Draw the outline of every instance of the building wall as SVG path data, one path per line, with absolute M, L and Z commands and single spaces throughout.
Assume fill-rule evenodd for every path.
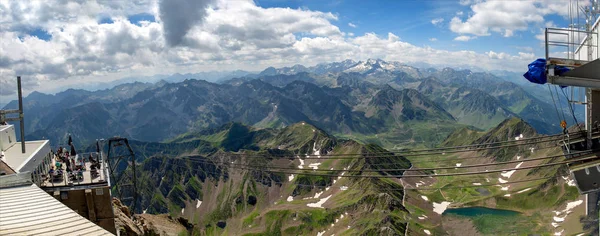
M 109 191 L 109 186 L 101 187 L 86 189 L 82 189 L 63 191 L 54 191 L 49 193 L 62 203 L 70 208 L 79 214 L 110 232 L 116 234 L 113 208 L 112 207 L 112 198 Z
M 6 126 L 0 126 L 0 151 L 4 151 L 7 150 L 14 145 L 17 141 L 14 126 L 12 125 L 8 125 Z

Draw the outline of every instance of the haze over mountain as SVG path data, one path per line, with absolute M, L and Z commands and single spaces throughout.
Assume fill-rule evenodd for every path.
M 550 116 L 541 115 L 555 113 L 553 105 L 538 99 L 519 85 L 506 81 L 488 73 L 446 68 L 442 70 L 417 68 L 396 62 L 389 62 L 378 59 L 357 62 L 348 60 L 309 67 L 298 66 L 279 68 L 269 68 L 257 74 L 250 74 L 216 83 L 190 78 L 177 82 L 181 77 L 172 82 L 161 80 L 155 83 L 127 83 L 103 90 L 93 91 L 71 89 L 51 95 L 34 92 L 24 99 L 27 126 L 26 134 L 32 138 L 46 137 L 61 144 L 67 132 L 84 141 L 116 135 L 147 141 L 159 141 L 173 138 L 182 133 L 220 126 L 229 122 L 241 122 L 249 125 L 278 128 L 302 121 L 309 122 L 331 133 L 364 141 L 375 141 L 387 147 L 404 142 L 441 142 L 440 137 L 460 127 L 471 126 L 482 129 L 492 128 L 508 117 L 522 117 L 542 133 L 555 133 L 559 131 L 558 122 Z M 433 130 L 439 131 L 437 137 L 426 135 Z M 17 103 L 13 100 L 5 108 L 15 108 Z
M 377 59 L 356 62 L 348 60 L 307 67 L 299 65 L 281 68 L 268 68 L 262 72 L 215 82 L 189 78 L 179 81 L 138 82 L 121 84 L 109 89 L 93 91 L 71 89 L 52 95 L 34 92 L 24 99 L 28 139 L 48 138 L 57 146 L 65 143 L 68 133 L 84 148 L 94 140 L 118 135 L 129 138 L 139 164 L 138 208 L 132 210 L 138 214 L 168 214 L 191 222 L 187 231 L 202 234 L 283 234 L 290 235 L 336 233 L 389 235 L 408 234 L 508 234 L 513 231 L 545 234 L 559 227 L 568 228 L 568 232 L 580 232 L 567 227 L 587 224 L 569 211 L 582 203 L 572 180 L 564 177 L 565 169 L 559 166 L 533 167 L 551 163 L 556 159 L 529 161 L 522 160 L 560 154 L 561 150 L 551 142 L 488 150 L 469 150 L 456 154 L 401 156 L 389 152 L 398 149 L 481 144 L 561 132 L 557 121 L 550 114 L 556 113 L 554 105 L 540 99 L 531 90 L 490 73 L 453 69 L 420 68 Z M 503 164 L 503 168 L 529 167 L 526 171 L 509 171 L 471 176 L 413 178 L 404 176 L 453 173 L 452 167 L 521 161 L 517 165 Z M 482 206 L 502 213 L 474 217 L 445 213 L 449 205 L 461 209 L 470 206 Z M 343 178 L 336 175 L 356 175 L 364 173 L 382 178 Z M 406 169 L 441 166 L 448 170 L 423 171 Z M 438 190 L 417 189 L 427 185 Z M 16 106 L 16 101 L 11 101 L 6 107 Z M 341 154 L 346 156 L 340 159 L 330 158 Z M 91 145 L 84 151 L 93 151 L 95 146 Z M 520 225 L 526 221 L 536 226 Z M 118 172 L 133 170 L 121 167 Z

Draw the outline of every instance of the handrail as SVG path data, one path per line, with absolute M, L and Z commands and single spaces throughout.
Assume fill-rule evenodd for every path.
M 588 42 L 590 38 L 597 37 L 598 33 L 591 31 L 582 30 L 571 28 L 555 28 L 549 27 L 544 30 L 545 42 L 545 55 L 547 62 L 549 58 L 559 59 L 584 61 L 588 61 L 587 55 L 584 59 L 579 55 L 580 58 L 576 58 L 580 49 L 584 47 L 598 50 L 599 47 L 598 42 L 591 40 L 593 41 Z M 563 56 L 552 56 L 551 53 L 553 53 L 550 49 L 550 47 L 556 47 L 567 48 L 567 54 L 566 58 Z
M 547 27 L 546 29 L 561 31 L 580 32 L 578 33 L 591 33 L 589 32 L 594 33 L 590 31 L 580 30 L 565 28 L 559 28 Z

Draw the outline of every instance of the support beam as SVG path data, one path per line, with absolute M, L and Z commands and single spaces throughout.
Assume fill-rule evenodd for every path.
M 594 127 L 600 125 L 600 90 L 596 89 L 586 88 L 586 119 L 585 123 L 588 136 L 588 142 L 591 142 L 592 138 L 592 131 Z M 588 145 L 588 148 L 593 148 Z
M 595 86 L 586 86 L 586 107 L 586 127 L 588 138 L 588 148 L 592 148 L 591 136 L 593 127 L 597 125 L 600 121 L 600 90 Z M 591 216 L 599 215 L 600 210 L 599 201 L 599 192 L 592 192 L 586 194 L 586 215 Z M 597 173 L 593 171 L 600 171 L 596 165 L 597 168 L 591 167 L 585 172 L 586 176 L 595 173 Z M 577 179 L 574 174 L 576 173 L 572 171 L 574 179 Z M 591 232 L 597 235 L 600 234 L 600 232 L 596 232 Z M 595 82 L 595 84 L 600 84 L 599 82 Z M 599 231 L 600 231 L 600 221 L 599 223 Z M 577 78 L 578 80 L 582 80 L 581 78 Z M 581 188 L 581 186 L 577 186 Z M 595 187 L 589 186 L 593 188 Z
M 24 130 L 25 129 L 24 124 L 23 104 L 22 88 L 21 83 L 21 77 L 17 76 L 18 97 L 19 109 L 20 127 L 21 143 L 22 149 L 22 153 L 26 153 Z
M 600 80 L 574 77 L 562 76 L 548 76 L 548 83 L 557 85 L 562 86 L 567 86 L 584 87 L 589 88 L 600 89 Z
M 88 219 L 93 222 L 96 223 L 97 219 L 96 215 L 96 211 L 92 193 L 92 190 L 90 189 L 85 189 L 85 194 L 86 204 L 88 212 Z

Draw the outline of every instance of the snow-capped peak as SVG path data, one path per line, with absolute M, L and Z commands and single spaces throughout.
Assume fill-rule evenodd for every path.
M 387 62 L 380 59 L 369 59 L 365 61 L 360 61 L 350 68 L 344 71 L 347 72 L 354 72 L 363 73 L 379 69 L 390 70 L 394 70 L 396 66 L 392 64 Z

